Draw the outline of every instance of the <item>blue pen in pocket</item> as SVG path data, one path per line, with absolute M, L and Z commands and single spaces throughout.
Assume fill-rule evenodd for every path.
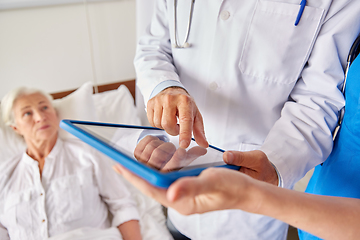
M 302 0 L 300 4 L 300 8 L 295 22 L 295 26 L 297 26 L 299 23 L 305 7 L 307 2 L 306 0 Z

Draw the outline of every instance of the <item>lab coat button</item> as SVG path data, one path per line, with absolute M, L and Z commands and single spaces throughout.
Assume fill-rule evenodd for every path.
M 212 91 L 214 91 L 218 88 L 218 84 L 215 82 L 211 82 L 209 85 L 209 89 Z
M 227 20 L 230 16 L 230 13 L 227 11 L 222 11 L 220 14 L 220 18 L 223 20 Z

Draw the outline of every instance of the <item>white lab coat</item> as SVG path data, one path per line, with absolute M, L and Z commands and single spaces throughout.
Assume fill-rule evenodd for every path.
M 344 78 L 344 69 L 348 52 L 360 29 L 360 0 L 309 0 L 297 27 L 293 26 L 298 13 L 300 0 L 195 0 L 192 24 L 188 41 L 192 47 L 184 49 L 172 49 L 171 45 L 174 41 L 173 0 L 157 0 L 155 13 L 146 35 L 140 39 L 135 60 L 138 86 L 147 101 L 158 84 L 168 80 L 180 81 L 195 100 L 203 116 L 206 136 L 211 144 L 227 150 L 239 150 L 243 151 L 260 149 L 266 153 L 269 159 L 279 171 L 284 187 L 291 188 L 306 172 L 326 159 L 332 148 L 332 139 L 331 134 L 336 124 L 338 112 L 344 105 L 344 99 L 339 89 Z M 270 218 L 238 211 L 222 211 L 185 217 L 170 209 L 169 214 L 175 226 L 182 232 L 194 239 L 284 239 L 286 235 L 286 225 Z M 190 0 L 178 1 L 178 30 L 179 42 L 182 43 L 185 35 L 190 9 Z

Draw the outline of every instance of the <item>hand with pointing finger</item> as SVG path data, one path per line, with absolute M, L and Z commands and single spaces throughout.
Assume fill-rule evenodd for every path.
M 189 145 L 193 134 L 195 140 L 199 146 L 206 148 L 209 146 L 205 136 L 203 121 L 202 116 L 197 107 L 193 99 L 183 88 L 175 87 L 171 87 L 164 90 L 148 101 L 147 108 L 147 116 L 150 124 L 155 127 L 163 129 L 169 134 L 174 136 L 179 135 L 179 143 L 181 148 L 187 148 Z M 177 119 L 179 120 L 179 124 L 177 123 Z

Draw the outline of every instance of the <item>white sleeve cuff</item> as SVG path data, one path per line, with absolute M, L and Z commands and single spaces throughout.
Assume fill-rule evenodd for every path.
M 114 215 L 112 221 L 112 227 L 117 227 L 122 224 L 131 220 L 139 220 L 140 218 L 138 211 L 136 207 L 135 207 L 128 206 L 123 209 L 112 214 Z
M 149 99 L 151 99 L 152 98 L 165 89 L 171 87 L 178 87 L 182 88 L 186 90 L 186 89 L 182 84 L 181 82 L 174 80 L 165 80 L 167 81 L 163 81 L 160 83 L 155 87 L 150 95 Z
M 149 135 L 159 138 L 161 141 L 166 142 L 170 142 L 170 140 L 168 136 L 166 134 L 165 130 L 158 130 L 146 129 L 142 131 L 137 141 L 138 144 L 143 138 L 144 138 Z
M 283 187 L 283 183 L 281 175 L 276 166 L 271 162 L 270 161 L 271 164 L 274 168 L 277 174 L 278 178 L 278 187 L 284 188 Z

